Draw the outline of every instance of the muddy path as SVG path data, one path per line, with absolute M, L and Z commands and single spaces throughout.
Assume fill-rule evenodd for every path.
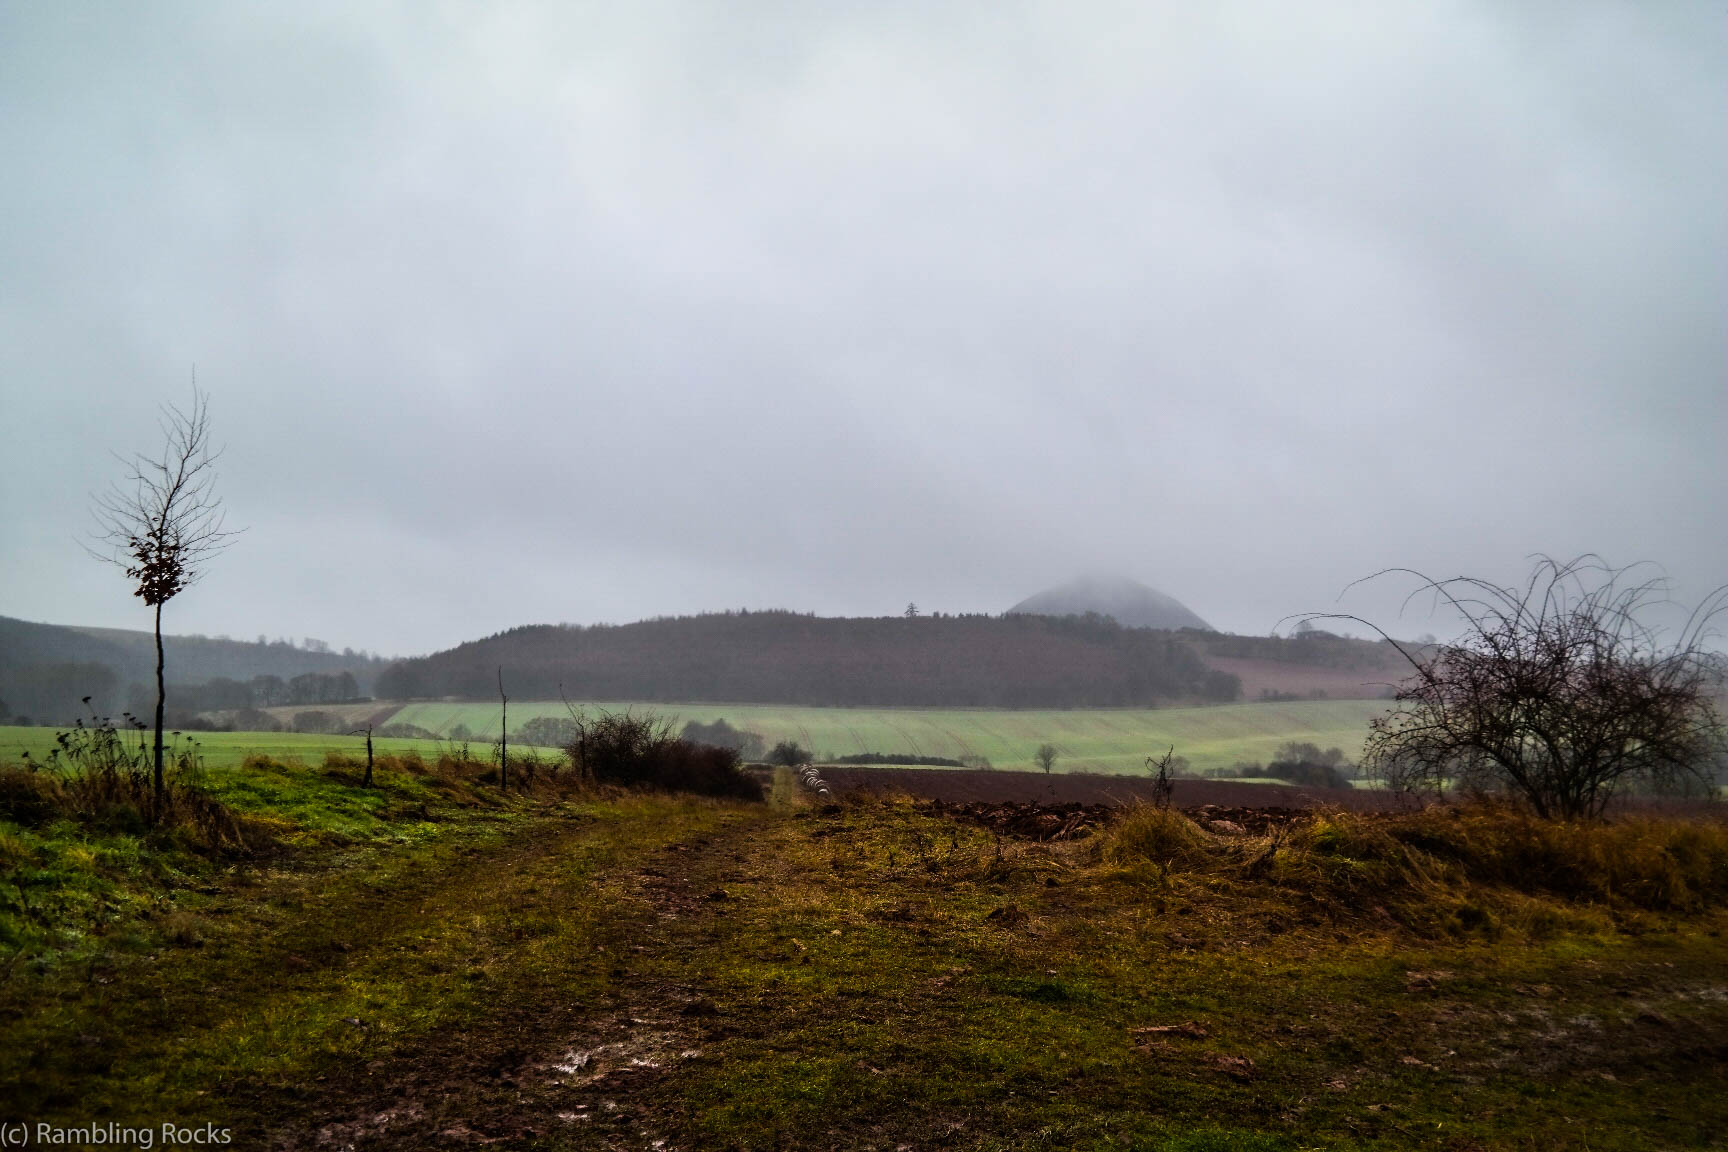
M 669 1149 L 688 1124 L 674 1084 L 681 1066 L 709 1060 L 708 1044 L 739 1031 L 739 1022 L 718 1006 L 693 970 L 692 958 L 711 945 L 748 877 L 743 871 L 748 843 L 769 814 L 764 811 L 721 828 L 624 856 L 598 885 L 558 892 L 555 868 L 524 866 L 505 889 L 488 894 L 491 900 L 542 899 L 551 890 L 554 905 L 598 904 L 605 910 L 586 942 L 587 952 L 518 981 L 478 1019 L 422 1037 L 410 1047 L 322 1074 L 314 1082 L 261 1092 L 250 1102 L 262 1119 L 257 1133 L 264 1145 L 278 1150 L 404 1148 L 483 1145 Z

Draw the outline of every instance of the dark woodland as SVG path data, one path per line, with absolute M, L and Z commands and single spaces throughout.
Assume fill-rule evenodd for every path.
M 379 674 L 375 694 L 384 700 L 440 697 L 489 698 L 498 666 L 509 668 L 522 698 L 673 702 L 709 701 L 863 706 L 1052 708 L 1136 706 L 1172 701 L 1234 701 L 1241 693 L 1237 677 L 1206 667 L 1189 634 L 1123 628 L 1110 618 L 969 615 L 873 618 L 820 618 L 780 610 L 659 619 L 621 626 L 535 626 L 519 628 L 426 657 L 398 662 Z

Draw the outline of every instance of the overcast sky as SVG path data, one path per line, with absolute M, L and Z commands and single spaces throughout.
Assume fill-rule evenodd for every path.
M 995 611 L 1080 571 L 1119 570 L 1166 591 L 1224 630 L 1264 633 L 1288 613 L 1330 609 L 1347 582 L 1390 564 L 1515 579 L 1534 552 L 1660 561 L 1689 600 L 1728 580 L 1728 136 L 1723 135 L 1728 19 L 1707 3 L 977 4 L 76 4 L 0 2 L 0 402 L 10 436 L 0 463 L 0 614 L 54 622 L 149 627 L 123 576 L 81 550 L 90 497 L 121 471 L 110 452 L 158 448 L 157 405 L 188 399 L 192 365 L 210 395 L 229 519 L 249 529 L 165 615 L 169 631 L 305 637 L 406 655 L 532 621 L 607 621 L 742 606 L 878 615 L 902 610 Z M 1401 586 L 1344 600 L 1409 635 L 1427 625 L 1394 619 Z

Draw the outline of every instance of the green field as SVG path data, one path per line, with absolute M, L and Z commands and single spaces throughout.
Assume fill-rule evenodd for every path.
M 1032 770 L 1034 749 L 1047 741 L 1060 749 L 1057 771 L 1142 772 L 1145 759 L 1172 746 L 1198 770 L 1227 768 L 1241 760 L 1267 762 L 1283 742 L 1297 740 L 1342 748 L 1353 761 L 1359 755 L 1369 719 L 1386 711 L 1381 701 L 1306 701 L 1173 709 L 993 710 L 856 709 L 724 704 L 578 704 L 577 708 L 649 711 L 684 721 L 711 722 L 717 718 L 761 734 L 768 745 L 792 739 L 825 758 L 864 752 L 899 753 L 956 758 L 966 754 L 985 756 L 996 768 Z M 390 719 L 444 734 L 459 723 L 478 733 L 495 731 L 499 719 L 496 704 L 437 702 L 408 704 Z M 567 716 L 563 702 L 511 702 L 512 727 L 536 716 Z
M 865 751 L 955 758 L 979 754 L 999 769 L 1034 770 L 1032 754 L 1040 743 L 1051 742 L 1061 751 L 1055 770 L 1124 773 L 1142 772 L 1145 759 L 1172 746 L 1198 771 L 1227 768 L 1240 761 L 1267 762 L 1284 741 L 1299 740 L 1343 749 L 1352 760 L 1359 755 L 1369 719 L 1384 712 L 1385 703 L 1372 701 L 1310 701 L 1169 709 L 1007 711 L 984 710 L 859 709 L 717 704 L 586 704 L 578 708 L 654 712 L 681 724 L 725 718 L 732 725 L 760 733 L 768 745 L 792 739 L 826 759 Z M 356 754 L 364 745 L 361 737 L 286 733 L 196 733 L 210 767 L 237 763 L 251 752 L 314 761 L 333 748 Z M 480 742 L 497 731 L 498 708 L 488 703 L 433 702 L 408 704 L 389 719 L 447 735 L 456 724 L 466 724 Z M 0 727 L 0 759 L 13 759 L 23 750 L 40 759 L 54 746 L 54 728 Z M 512 728 L 535 716 L 567 716 L 563 702 L 511 702 Z M 379 752 L 418 750 L 424 755 L 436 755 L 435 741 L 379 738 Z M 367 704 L 348 707 L 370 715 L 383 705 Z
M 357 737 L 287 733 L 227 732 L 192 733 L 201 746 L 207 767 L 224 768 L 238 764 L 250 754 L 259 753 L 278 759 L 298 759 L 311 763 L 320 760 L 328 750 L 337 750 L 355 755 L 364 755 L 364 738 Z M 37 761 L 42 761 L 55 746 L 56 728 L 0 726 L 0 762 L 17 760 L 24 751 Z M 424 756 L 436 756 L 439 746 L 434 740 L 380 739 L 373 741 L 377 753 L 417 751 Z

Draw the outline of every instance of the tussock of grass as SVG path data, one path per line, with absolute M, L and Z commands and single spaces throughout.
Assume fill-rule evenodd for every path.
M 1139 804 L 1132 808 L 1112 828 L 1103 849 L 1104 858 L 1113 862 L 1147 861 L 1164 867 L 1203 864 L 1213 851 L 1212 839 L 1199 826 L 1178 810 Z

